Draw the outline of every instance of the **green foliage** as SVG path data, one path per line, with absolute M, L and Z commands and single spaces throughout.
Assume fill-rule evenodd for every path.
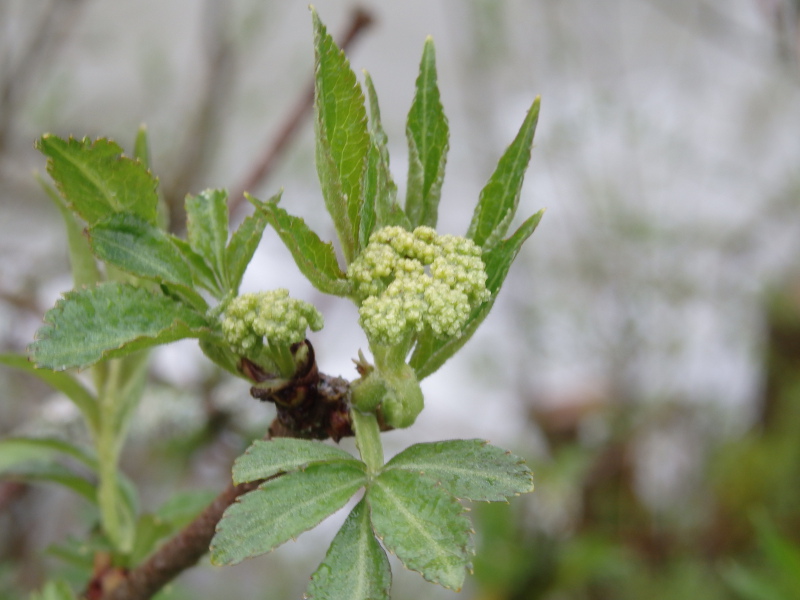
M 68 584 L 62 581 L 48 581 L 44 586 L 40 592 L 31 594 L 30 600 L 76 600 L 76 596 L 72 592 Z
M 532 475 L 520 458 L 480 440 L 456 440 L 413 445 L 384 464 L 380 427 L 410 427 L 424 406 L 420 380 L 434 372 L 467 342 L 488 314 L 519 250 L 542 218 L 537 212 L 504 240 L 514 218 L 538 116 L 538 98 L 480 196 L 466 237 L 435 232 L 449 141 L 449 129 L 438 87 L 433 40 L 426 40 L 406 129 L 409 153 L 408 185 L 404 208 L 398 203 L 376 91 L 366 74 L 365 93 L 346 59 L 312 8 L 314 34 L 316 163 L 324 202 L 334 224 L 344 260 L 341 266 L 334 247 L 279 205 L 279 194 L 264 202 L 248 196 L 256 210 L 230 236 L 227 191 L 210 189 L 186 198 L 186 240 L 166 230 L 155 177 L 150 173 L 146 129 L 139 130 L 132 159 L 112 140 L 65 140 L 46 134 L 38 142 L 56 186 L 42 184 L 64 217 L 76 285 L 47 314 L 29 350 L 32 363 L 11 355 L 0 356 L 0 362 L 35 375 L 69 397 L 80 410 L 91 434 L 94 454 L 55 440 L 11 440 L 0 444 L 0 471 L 8 476 L 57 482 L 88 498 L 97 508 L 102 529 L 94 551 L 110 550 L 115 565 L 133 569 L 167 537 L 199 513 L 207 494 L 180 495 L 154 512 L 139 512 L 134 491 L 117 466 L 127 427 L 144 386 L 149 347 L 195 337 L 208 359 L 251 382 L 253 395 L 277 402 L 283 418 L 294 401 L 316 400 L 319 376 L 307 332 L 322 329 L 322 314 L 314 307 L 279 290 L 237 295 L 242 279 L 268 223 L 286 245 L 301 272 L 318 290 L 355 301 L 376 364 L 372 365 L 359 353 L 359 375 L 342 399 L 341 430 L 354 431 L 361 461 L 335 447 L 301 438 L 254 442 L 233 466 L 234 483 L 259 482 L 226 510 L 210 547 L 212 562 L 225 566 L 269 551 L 323 521 L 364 488 L 364 495 L 343 525 L 308 587 L 308 598 L 388 598 L 392 579 L 386 551 L 428 580 L 458 591 L 462 586 L 474 552 L 473 530 L 460 500 L 498 501 L 533 490 Z M 65 370 L 91 368 L 93 390 Z M 42 598 L 61 598 L 58 584 L 48 584 Z M 88 478 L 63 463 L 64 456 L 91 472 Z M 84 558 L 62 547 L 61 554 L 86 567 Z
M 344 505 L 361 486 L 367 489 L 363 500 L 354 508 L 313 578 L 308 593 L 310 597 L 363 598 L 372 596 L 349 596 L 354 580 L 365 589 L 387 591 L 390 581 L 385 554 L 375 536 L 410 569 L 417 571 L 426 579 L 456 590 L 461 588 L 473 551 L 470 522 L 457 498 L 499 500 L 532 490 L 532 476 L 520 458 L 480 440 L 457 440 L 412 446 L 384 465 L 375 417 L 355 412 L 357 441 L 364 463 L 341 450 L 315 441 L 288 439 L 255 442 L 233 467 L 234 483 L 266 480 L 257 490 L 247 493 L 225 511 L 212 544 L 212 561 L 218 564 L 235 564 L 245 558 L 265 553 L 312 527 Z M 385 592 L 374 592 L 385 598 Z

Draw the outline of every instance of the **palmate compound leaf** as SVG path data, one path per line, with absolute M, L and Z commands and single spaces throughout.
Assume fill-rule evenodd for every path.
M 67 292 L 44 317 L 45 324 L 37 331 L 36 340 L 29 348 L 30 356 L 37 366 L 59 371 L 75 367 L 81 368 L 89 366 L 105 358 L 121 357 L 141 349 L 190 337 L 199 337 L 211 334 L 211 325 L 204 316 L 182 303 L 131 285 L 118 283 L 107 283 L 95 287 Z
M 395 554 L 407 568 L 417 571 L 427 580 L 454 590 L 461 589 L 474 550 L 471 534 L 471 525 L 463 507 L 454 496 L 431 480 L 401 469 L 388 469 L 381 473 L 371 484 L 366 494 L 366 499 L 370 506 L 373 527 L 386 548 Z
M 158 198 L 156 193 L 157 181 L 139 161 L 122 156 L 122 148 L 114 142 L 106 139 L 99 139 L 93 142 L 88 139 L 78 140 L 71 138 L 64 140 L 54 135 L 45 135 L 37 141 L 36 147 L 48 157 L 48 171 L 70 207 L 91 225 L 117 212 L 127 212 L 135 214 L 151 224 L 156 224 Z
M 247 449 L 245 453 L 237 458 L 233 467 L 233 480 L 236 484 L 264 479 L 279 473 L 293 471 L 311 463 L 337 460 L 344 461 L 353 460 L 353 456 L 341 449 L 323 443 L 319 441 L 288 438 L 278 438 L 271 440 L 257 440 Z
M 289 473 L 263 483 L 259 488 L 242 496 L 226 510 L 217 527 L 216 534 L 211 543 L 211 559 L 213 564 L 222 565 L 236 564 L 246 558 L 263 554 L 319 524 L 324 519 L 344 506 L 354 493 L 368 481 L 364 464 L 354 459 L 312 463 L 303 470 Z
M 385 469 L 399 469 L 420 474 L 438 483 L 457 498 L 479 501 L 501 501 L 511 496 L 533 491 L 532 473 L 521 458 L 479 439 L 466 440 L 453 440 L 412 445 L 394 457 L 385 465 Z
M 391 568 L 386 554 L 373 533 L 368 506 L 363 498 L 352 511 L 335 537 L 323 561 L 313 575 L 305 596 L 309 600 L 379 600 L 388 599 L 391 586 Z

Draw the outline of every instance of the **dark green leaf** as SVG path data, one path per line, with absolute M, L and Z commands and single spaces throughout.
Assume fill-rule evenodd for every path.
M 391 572 L 388 558 L 375 537 L 371 527 L 369 511 L 363 498 L 350 514 L 334 539 L 323 561 L 313 575 L 306 593 L 307 600 L 377 600 L 388 599 L 391 586 Z
M 190 337 L 199 337 L 210 333 L 210 326 L 204 317 L 187 306 L 170 299 L 127 284 L 110 283 L 91 288 L 68 292 L 44 317 L 45 323 L 37 332 L 37 340 L 28 348 L 37 366 L 57 370 L 88 366 L 102 359 L 124 356 L 141 349 Z
M 129 273 L 161 282 L 175 283 L 191 289 L 193 285 L 192 274 L 180 251 L 170 236 L 162 230 L 131 214 L 118 213 L 88 229 L 92 247 L 99 258 Z
M 316 74 L 315 78 L 316 144 L 317 167 L 325 203 L 332 217 L 348 264 L 358 253 L 359 222 L 363 198 L 362 183 L 370 140 L 367 128 L 367 119 L 363 93 L 344 53 L 337 46 L 312 7 L 314 30 Z
M 48 171 L 67 201 L 69 207 L 91 225 L 117 212 L 129 212 L 154 225 L 156 220 L 158 198 L 156 192 L 157 182 L 139 161 L 122 156 L 122 149 L 115 143 L 106 139 L 99 139 L 92 143 L 89 139 L 79 140 L 71 138 L 64 140 L 52 135 L 44 135 L 37 143 L 37 148 L 48 157 Z
M 386 464 L 385 469 L 401 469 L 421 474 L 438 483 L 457 498 L 481 501 L 501 501 L 511 496 L 533 491 L 532 474 L 522 459 L 482 440 L 453 440 L 412 445 L 396 456 Z
M 195 196 L 187 196 L 185 203 L 187 218 L 187 234 L 190 245 L 194 251 L 204 258 L 215 274 L 221 289 L 227 289 L 227 263 L 225 254 L 228 237 L 228 219 L 227 192 L 223 190 L 206 190 Z
M 256 210 L 254 214 L 247 217 L 232 235 L 226 250 L 226 265 L 229 288 L 233 293 L 237 293 L 245 272 L 261 240 L 265 228 L 268 222 L 267 217 L 262 211 Z M 277 202 L 279 195 L 275 195 L 271 201 Z
M 438 208 L 449 143 L 449 128 L 440 99 L 437 77 L 433 39 L 429 37 L 425 43 L 416 85 L 415 96 L 408 117 L 406 129 L 409 149 L 409 162 L 407 191 L 405 211 L 413 227 L 424 225 L 435 228 L 438 216 Z
M 366 483 L 366 475 L 360 461 L 348 460 L 313 464 L 301 471 L 295 471 L 264 483 L 256 490 L 243 495 L 227 509 L 218 525 L 216 534 L 211 544 L 211 559 L 213 564 L 235 564 L 246 558 L 262 554 L 312 528 L 344 505 L 356 491 Z
M 82 413 L 92 431 L 97 431 L 99 424 L 99 415 L 97 403 L 95 397 L 71 374 L 38 368 L 25 356 L 9 354 L 2 354 L 0 358 L 0 363 L 23 371 L 40 379 L 68 397 Z
M 277 232 L 292 255 L 299 269 L 316 288 L 325 293 L 346 297 L 350 290 L 350 285 L 340 268 L 332 244 L 322 242 L 315 232 L 310 229 L 301 218 L 290 215 L 277 205 L 276 201 L 263 202 L 248 196 L 250 201 L 265 214 L 270 224 Z
M 416 346 L 409 363 L 420 380 L 436 371 L 467 342 L 490 312 L 506 276 L 523 243 L 533 233 L 544 214 L 544 209 L 529 217 L 511 237 L 499 243 L 482 257 L 487 271 L 487 288 L 492 294 L 491 298 L 479 306 L 473 311 L 467 324 L 459 337 L 453 337 L 441 340 L 431 335 L 421 337 Z
M 492 248 L 505 235 L 516 212 L 526 169 L 530 160 L 532 146 L 539 113 L 540 99 L 538 96 L 529 110 L 523 123 L 515 139 L 502 156 L 495 171 L 481 193 L 467 235 L 486 251 Z
M 342 461 L 354 460 L 353 456 L 343 450 L 318 441 L 286 438 L 279 438 L 269 441 L 257 440 L 247 449 L 245 453 L 237 458 L 233 467 L 233 480 L 236 484 L 268 478 L 278 473 L 293 471 L 311 463 L 336 460 Z
M 385 546 L 399 558 L 407 568 L 420 572 L 425 579 L 454 590 L 459 590 L 463 583 L 473 550 L 470 523 L 458 501 L 444 489 L 435 485 L 431 480 L 399 469 L 389 469 L 380 474 L 368 488 L 366 499 L 370 506 L 373 527 Z

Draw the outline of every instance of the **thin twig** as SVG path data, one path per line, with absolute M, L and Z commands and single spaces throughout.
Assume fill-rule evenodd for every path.
M 290 142 L 295 138 L 300 127 L 313 107 L 314 95 L 314 82 L 313 78 L 304 89 L 292 112 L 290 113 L 277 133 L 266 146 L 262 154 L 230 196 L 229 206 L 231 215 L 240 207 L 244 200 L 244 192 L 253 191 L 266 179 L 276 167 L 279 158 L 284 154 Z M 371 14 L 363 8 L 357 7 L 351 15 L 350 22 L 347 30 L 338 44 L 341 49 L 345 50 L 357 39 L 359 35 L 373 24 L 374 20 Z

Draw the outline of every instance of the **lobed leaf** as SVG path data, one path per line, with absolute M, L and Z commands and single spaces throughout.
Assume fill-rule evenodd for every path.
M 505 236 L 517 209 L 525 172 L 529 164 L 535 131 L 539 116 L 540 98 L 536 97 L 520 129 L 514 140 L 501 157 L 495 170 L 481 193 L 466 235 L 486 251 L 490 249 Z
M 99 424 L 99 412 L 96 398 L 92 394 L 86 387 L 71 374 L 44 369 L 37 368 L 25 355 L 3 354 L 0 357 L 0 364 L 21 370 L 40 379 L 55 389 L 66 395 L 82 413 L 92 431 L 97 431 Z
M 299 269 L 316 288 L 325 293 L 346 297 L 350 291 L 350 285 L 339 266 L 332 243 L 322 242 L 315 232 L 310 229 L 301 218 L 290 215 L 273 200 L 263 202 L 249 196 L 249 200 L 264 213 L 270 224 L 276 231 L 292 255 Z
M 409 163 L 407 193 L 405 211 L 413 227 L 424 225 L 435 228 L 438 218 L 438 208 L 449 143 L 449 127 L 440 98 L 437 79 L 433 39 L 429 37 L 425 43 L 413 102 L 408 116 L 406 129 L 409 151 Z
M 226 249 L 228 237 L 228 217 L 227 194 L 226 190 L 206 190 L 195 196 L 187 196 L 185 202 L 187 217 L 187 233 L 189 244 L 194 251 L 201 256 L 214 273 L 220 289 L 227 289 L 227 272 Z
M 174 283 L 191 289 L 193 285 L 192 272 L 172 237 L 164 231 L 134 215 L 125 213 L 117 213 L 89 228 L 90 242 L 96 255 L 103 260 L 131 274 L 164 283 Z
M 343 51 L 338 47 L 312 7 L 314 30 L 316 72 L 315 77 L 315 110 L 316 152 L 318 173 L 326 206 L 332 217 L 348 264 L 358 253 L 359 224 L 363 199 L 362 183 L 370 140 L 367 128 L 367 119 L 363 93 Z
M 238 293 L 244 274 L 261 240 L 268 221 L 267 216 L 261 211 L 257 211 L 253 214 L 246 217 L 231 237 L 225 253 L 226 270 L 228 274 L 228 287 L 234 294 Z M 277 202 L 277 195 L 272 198 Z
M 457 591 L 461 589 L 473 552 L 470 522 L 464 513 L 464 509 L 456 499 L 443 488 L 437 486 L 428 479 L 399 469 L 390 469 L 381 473 L 371 484 L 366 495 L 371 511 L 373 527 L 386 548 L 395 554 L 407 568 L 417 571 L 427 580 Z
M 388 600 L 391 586 L 391 570 L 387 556 L 374 535 L 370 521 L 369 508 L 363 498 L 352 511 L 332 542 L 324 560 L 312 576 L 305 598 L 309 600 Z
M 243 495 L 226 510 L 218 526 L 210 547 L 212 564 L 235 564 L 246 558 L 266 553 L 285 542 L 312 528 L 344 505 L 356 491 L 367 482 L 362 462 L 354 460 L 312 464 L 302 471 L 295 471 L 264 483 L 258 489 Z
M 271 440 L 257 440 L 240 456 L 236 460 L 233 467 L 233 480 L 235 484 L 268 478 L 279 473 L 294 471 L 314 462 L 343 461 L 355 460 L 353 456 L 341 449 L 323 443 L 319 441 L 287 438 L 280 438 Z
M 141 349 L 190 337 L 199 337 L 210 333 L 211 327 L 205 317 L 182 303 L 128 284 L 108 283 L 96 287 L 67 292 L 44 317 L 45 323 L 36 334 L 37 339 L 29 348 L 31 358 L 38 366 L 59 371 L 74 367 L 84 368 L 103 359 L 125 356 Z
M 466 440 L 454 440 L 412 445 L 397 455 L 385 465 L 385 469 L 400 469 L 420 474 L 433 480 L 457 498 L 479 501 L 501 501 L 511 496 L 533 491 L 532 473 L 521 458 L 479 439 Z
M 424 335 L 420 337 L 409 362 L 420 380 L 436 371 L 467 342 L 488 315 L 494 303 L 507 274 L 522 245 L 534 231 L 544 214 L 543 209 L 525 221 L 511 237 L 499 243 L 482 257 L 487 271 L 487 288 L 492 294 L 490 299 L 474 309 L 461 335 L 441 340 L 431 335 Z
M 157 181 L 147 170 L 144 164 L 122 155 L 122 148 L 114 142 L 106 139 L 99 139 L 93 142 L 88 139 L 78 140 L 71 138 L 64 140 L 54 135 L 45 135 L 37 141 L 36 147 L 48 157 L 48 171 L 70 207 L 90 225 L 118 212 L 129 212 L 152 224 L 156 223 L 158 198 L 156 193 Z

